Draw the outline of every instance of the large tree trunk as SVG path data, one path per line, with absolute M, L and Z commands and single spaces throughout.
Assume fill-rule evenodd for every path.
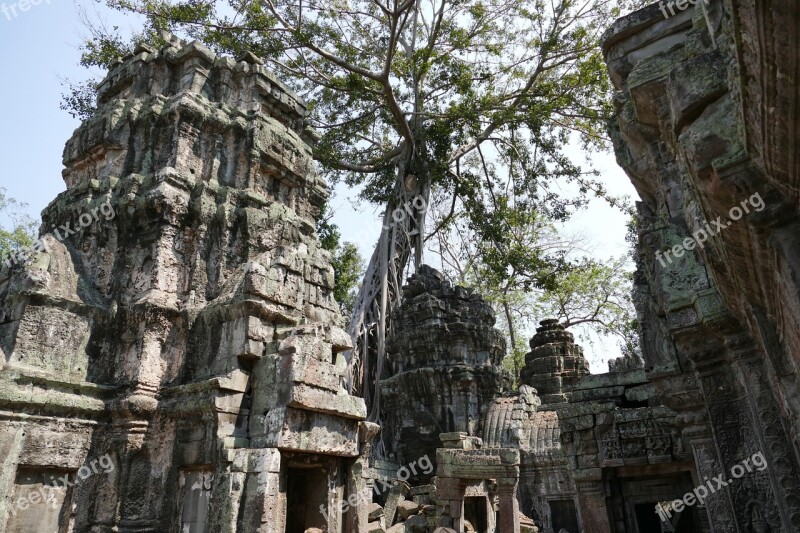
M 421 158 L 409 156 L 402 158 L 397 170 L 398 179 L 394 197 L 387 205 L 384 215 L 381 235 L 372 255 L 354 306 L 348 329 L 354 343 L 354 348 L 350 355 L 346 384 L 350 392 L 364 398 L 369 412 L 368 420 L 380 423 L 380 396 L 379 381 L 383 374 L 386 357 L 386 339 L 390 326 L 390 313 L 400 302 L 403 276 L 414 249 L 414 269 L 418 268 L 422 260 L 422 248 L 426 215 L 430 197 L 430 182 L 424 162 Z

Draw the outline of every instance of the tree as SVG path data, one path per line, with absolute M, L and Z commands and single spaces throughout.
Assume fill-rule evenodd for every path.
M 350 0 L 233 0 L 223 1 L 106 0 L 114 8 L 148 17 L 143 36 L 169 30 L 200 39 L 219 52 L 237 55 L 249 50 L 262 57 L 311 104 L 310 122 L 323 134 L 315 155 L 330 179 L 363 186 L 363 198 L 385 205 L 384 226 L 358 294 L 349 328 L 357 344 L 349 363 L 351 391 L 362 394 L 370 408 L 370 418 L 376 421 L 380 410 L 378 382 L 383 369 L 389 312 L 400 300 L 400 286 L 407 266 L 421 264 L 426 226 L 425 211 L 417 212 L 392 225 L 393 210 L 420 195 L 427 203 L 433 190 L 464 200 L 478 238 L 499 243 L 503 238 L 490 223 L 505 213 L 482 219 L 480 203 L 492 184 L 485 170 L 488 151 L 502 165 L 514 171 L 514 186 L 528 193 L 528 204 L 518 209 L 548 209 L 547 200 L 558 197 L 547 188 L 552 179 L 578 180 L 584 193 L 599 189 L 586 172 L 571 163 L 561 150 L 570 132 L 577 132 L 586 145 L 602 145 L 610 90 L 598 44 L 601 33 L 623 9 L 639 0 Z M 106 50 L 122 47 L 112 33 L 93 36 L 84 62 L 102 65 L 110 57 Z M 497 245 L 493 265 L 511 265 L 535 284 L 545 283 L 512 251 Z M 555 201 L 554 214 L 565 215 L 570 205 Z
M 493 304 L 499 322 L 498 326 L 506 335 L 510 352 L 505 362 L 518 380 L 528 347 L 527 342 L 539 321 L 545 318 L 558 318 L 565 327 L 583 327 L 598 336 L 614 336 L 621 342 L 623 354 L 636 353 L 637 339 L 635 313 L 630 296 L 632 288 L 631 258 L 626 256 L 605 263 L 589 258 L 585 240 L 579 236 L 565 235 L 555 224 L 540 213 L 513 209 L 515 197 L 499 191 L 495 198 L 502 204 L 505 214 L 492 223 L 505 235 L 502 245 L 507 252 L 498 253 L 495 242 L 483 242 L 475 239 L 465 210 L 457 210 L 434 236 L 429 246 L 439 258 L 442 269 L 458 283 L 474 288 Z M 498 255 L 513 256 L 514 261 L 509 267 L 497 261 Z M 435 221 L 443 218 L 441 207 L 437 205 L 430 214 Z M 527 274 L 532 272 L 537 273 L 533 280 Z M 616 204 L 622 204 L 620 199 L 610 199 Z M 586 334 L 583 340 L 592 340 Z
M 365 268 L 363 260 L 356 245 L 350 242 L 344 242 L 332 259 L 332 265 L 336 274 L 336 287 L 334 294 L 344 315 L 348 320 L 351 316 L 356 302 L 357 292 L 357 288 L 363 277 Z
M 576 268 L 557 274 L 560 278 L 556 289 L 540 296 L 535 303 L 534 308 L 539 316 L 559 318 L 566 328 L 590 324 L 597 333 L 614 336 L 619 339 L 623 354 L 636 353 L 638 344 L 637 331 L 638 324 L 630 295 L 632 290 L 632 272 L 629 258 L 623 256 L 606 262 L 584 259 Z
M 0 225 L 0 262 L 4 262 L 10 257 L 21 250 L 32 246 L 36 239 L 36 232 L 38 228 L 38 223 L 26 213 L 27 205 L 7 196 L 7 192 L 5 188 L 0 187 L 0 217 L 6 220 L 6 225 Z

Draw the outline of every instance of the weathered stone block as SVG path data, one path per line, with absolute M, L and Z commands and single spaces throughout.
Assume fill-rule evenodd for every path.
M 384 517 L 383 507 L 377 503 L 373 502 L 368 505 L 368 519 L 370 522 L 377 521 Z
M 407 519 L 411 516 L 415 515 L 421 511 L 421 505 L 409 500 L 405 500 L 399 503 L 398 502 L 396 509 L 398 520 L 403 521 Z

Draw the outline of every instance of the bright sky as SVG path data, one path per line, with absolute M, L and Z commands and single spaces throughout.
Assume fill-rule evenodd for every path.
M 10 196 L 28 204 L 30 213 L 35 217 L 65 188 L 61 175 L 61 155 L 65 143 L 79 123 L 59 107 L 63 91 L 62 80 L 66 78 L 75 81 L 86 79 L 91 73 L 78 65 L 80 55 L 79 46 L 86 32 L 79 12 L 81 6 L 93 13 L 97 9 L 109 24 L 127 28 L 136 28 L 136 20 L 126 20 L 92 0 L 40 0 L 38 5 L 27 4 L 28 9 L 23 12 L 19 1 L 0 0 L 0 71 L 4 73 L 0 89 L 0 101 L 5 102 L 0 131 L 0 187 L 6 188 Z M 621 255 L 627 248 L 625 241 L 625 219 L 622 214 L 596 200 L 588 209 L 575 218 L 568 229 L 585 234 L 593 243 L 596 256 L 603 259 Z M 332 203 L 336 213 L 334 220 L 341 228 L 344 239 L 358 244 L 363 257 L 368 260 L 379 231 L 379 210 L 372 207 L 352 208 L 346 196 L 348 189 L 339 187 Z M 636 195 L 625 173 L 616 165 L 612 153 L 594 157 L 594 164 L 602 173 L 602 180 L 612 195 Z M 606 360 L 619 355 L 616 343 L 608 342 L 595 347 L 583 346 L 595 372 L 607 372 Z M 583 161 L 583 154 L 575 153 L 575 161 Z

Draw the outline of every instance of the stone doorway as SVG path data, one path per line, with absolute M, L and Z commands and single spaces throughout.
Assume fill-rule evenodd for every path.
M 553 531 L 557 532 L 563 529 L 571 533 L 578 533 L 580 530 L 578 524 L 578 518 L 576 506 L 574 500 L 552 500 L 548 502 L 550 510 L 551 523 Z
M 472 530 L 468 529 L 469 526 L 465 523 L 465 531 L 474 531 L 477 533 L 489 533 L 488 506 L 488 499 L 482 495 L 478 497 L 466 497 L 464 500 L 464 519 L 472 526 Z
M 309 528 L 318 528 L 327 532 L 328 498 L 328 476 L 320 466 L 313 467 L 291 467 L 287 469 L 287 491 L 286 533 L 303 533 Z
M 661 465 L 637 467 L 622 467 L 615 472 L 618 476 L 610 475 L 609 482 L 611 489 L 611 503 L 608 516 L 616 518 L 612 531 L 624 531 L 630 533 L 672 532 L 679 533 L 710 533 L 702 527 L 697 506 L 687 507 L 680 513 L 673 513 L 669 522 L 662 523 L 656 511 L 656 503 L 670 501 L 681 497 L 686 493 L 692 491 L 694 485 L 691 473 L 687 470 L 675 471 L 673 466 Z

